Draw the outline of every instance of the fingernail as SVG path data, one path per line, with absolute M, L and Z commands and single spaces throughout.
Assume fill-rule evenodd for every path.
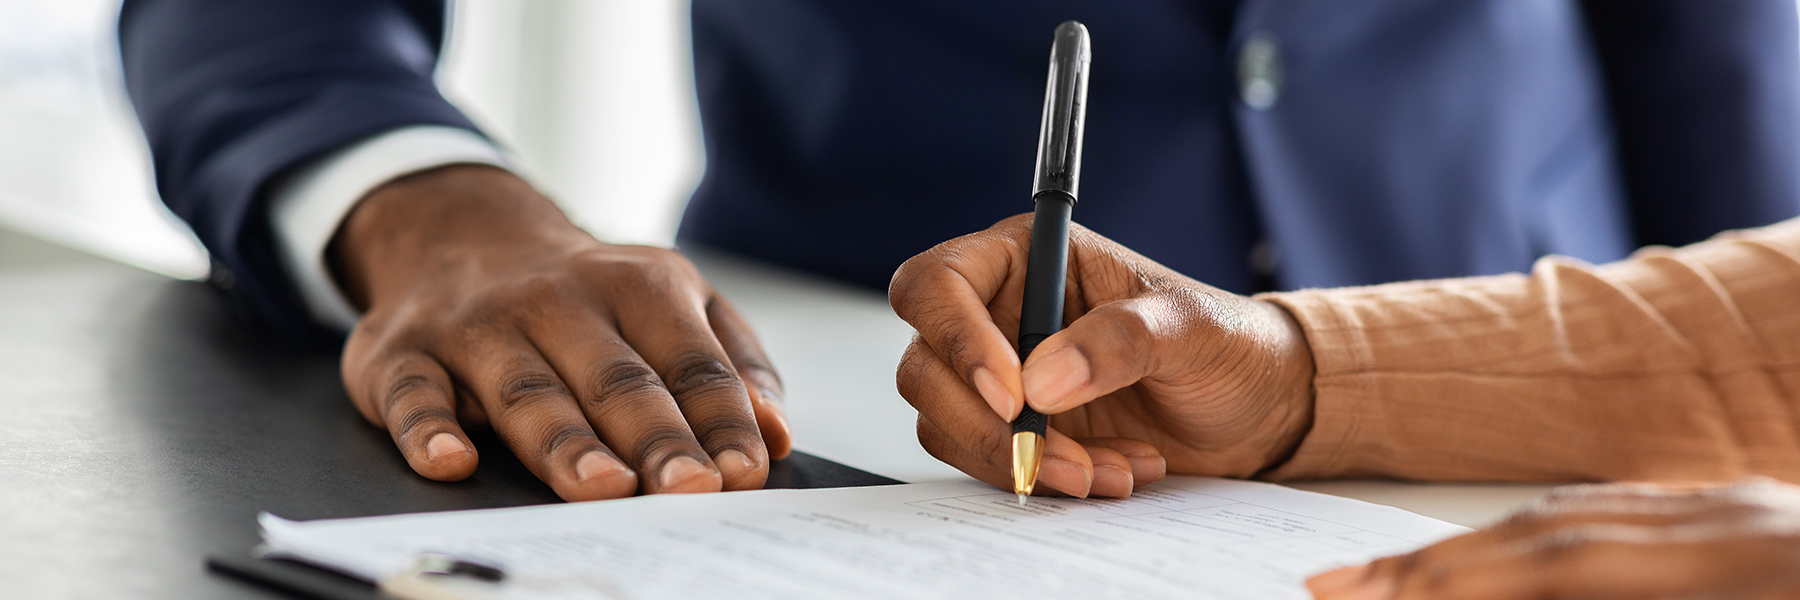
M 1090 370 L 1088 362 L 1077 349 L 1065 346 L 1040 357 L 1035 355 L 1027 363 L 1022 375 L 1027 400 L 1033 406 L 1043 411 L 1060 412 L 1070 403 L 1070 396 L 1090 379 Z
M 1113 498 L 1124 498 L 1129 496 L 1134 487 L 1132 473 L 1114 465 L 1096 465 L 1094 469 L 1094 478 L 1090 488 L 1090 495 Z
M 742 451 L 735 449 L 726 449 L 714 457 L 714 462 L 718 467 L 721 473 L 725 478 L 730 479 L 740 474 L 754 471 L 756 467 L 755 463 Z
M 686 456 L 677 456 L 665 462 L 660 479 L 662 493 L 681 493 L 718 491 L 721 486 L 719 474 L 693 458 Z
M 1016 415 L 1013 396 L 995 375 L 985 367 L 977 367 L 973 372 L 971 378 L 976 389 L 982 397 L 998 415 L 1009 421 Z
M 433 462 L 460 453 L 467 453 L 468 449 L 456 436 L 448 432 L 441 432 L 432 436 L 427 443 L 427 459 Z
M 1084 498 L 1088 496 L 1093 483 L 1090 474 L 1077 463 L 1068 459 L 1053 455 L 1048 455 L 1041 464 L 1039 484 L 1045 485 L 1072 496 Z
M 1369 566 L 1365 564 L 1336 569 L 1316 575 L 1306 580 L 1305 585 L 1315 596 L 1334 594 L 1350 589 L 1361 583 L 1367 576 Z
M 1127 459 L 1132 467 L 1133 472 L 1134 486 L 1146 485 L 1162 479 L 1167 476 L 1167 466 L 1166 459 L 1160 455 L 1152 456 L 1139 456 L 1127 455 Z
M 759 394 L 759 400 L 779 422 L 780 427 L 785 431 L 792 431 L 785 416 L 785 408 L 783 404 L 776 400 L 770 400 L 768 395 L 764 394 Z
M 577 482 L 588 482 L 600 477 L 608 476 L 627 469 L 622 464 L 598 451 L 589 451 L 578 458 L 575 467 Z

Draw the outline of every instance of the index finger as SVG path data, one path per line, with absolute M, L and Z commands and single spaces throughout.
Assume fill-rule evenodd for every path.
M 1011 341 L 996 321 L 990 305 L 1006 288 L 1021 287 L 1032 215 L 1026 214 L 1007 219 L 987 230 L 950 240 L 908 260 L 898 269 L 890 285 L 889 298 L 895 313 L 914 327 L 922 341 L 936 353 L 1004 419 L 1011 422 L 1024 405 L 1019 359 Z M 1017 307 L 1010 311 L 998 311 L 1017 319 Z

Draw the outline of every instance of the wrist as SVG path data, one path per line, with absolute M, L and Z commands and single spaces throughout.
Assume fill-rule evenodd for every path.
M 408 288 L 431 262 L 459 254 L 457 248 L 500 247 L 556 243 L 571 235 L 586 236 L 552 202 L 510 171 L 486 165 L 460 164 L 431 169 L 401 177 L 380 186 L 361 199 L 340 225 L 326 251 L 331 274 L 347 297 L 361 310 L 365 310 L 393 291 Z
M 1273 355 L 1277 357 L 1277 364 L 1269 370 L 1275 378 L 1273 385 L 1273 401 L 1282 407 L 1273 444 L 1257 476 L 1273 471 L 1290 460 L 1312 429 L 1315 417 L 1316 395 L 1313 383 L 1316 371 L 1311 349 L 1298 319 L 1286 308 L 1276 303 L 1255 299 L 1256 303 L 1264 308 L 1276 325 L 1273 329 L 1280 332 L 1272 343 L 1278 346 Z

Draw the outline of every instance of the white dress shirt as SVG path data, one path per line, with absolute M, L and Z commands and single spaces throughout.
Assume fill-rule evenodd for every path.
M 346 331 L 354 327 L 361 315 L 334 282 L 326 264 L 325 250 L 342 221 L 362 198 L 378 187 L 401 176 L 441 166 L 472 163 L 507 167 L 505 157 L 490 140 L 468 130 L 443 126 L 410 126 L 379 134 L 333 152 L 304 165 L 271 187 L 269 213 L 275 248 L 314 319 L 322 325 Z

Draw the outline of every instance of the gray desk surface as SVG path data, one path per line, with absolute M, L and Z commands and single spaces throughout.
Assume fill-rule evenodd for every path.
M 369 426 L 353 411 L 338 382 L 335 354 L 288 351 L 237 325 L 203 285 L 169 279 L 0 233 L 0 587 L 5 597 L 237 598 L 267 596 L 265 592 L 204 572 L 201 561 L 206 553 L 242 553 L 257 541 L 253 516 L 261 510 L 303 519 L 515 505 L 556 501 L 494 438 L 476 436 L 484 462 L 473 479 L 448 485 L 413 476 L 383 431 Z M 965 478 L 925 454 L 912 436 L 914 413 L 893 390 L 893 367 L 911 332 L 877 295 L 714 255 L 695 253 L 696 262 L 754 323 L 786 380 L 798 448 L 834 462 L 799 454 L 776 473 L 772 482 L 798 488 L 887 481 L 837 462 L 909 482 Z M 1547 486 L 1433 486 L 1387 482 L 1317 482 L 1297 487 L 1385 503 L 1459 523 L 1477 526 L 1544 492 Z

